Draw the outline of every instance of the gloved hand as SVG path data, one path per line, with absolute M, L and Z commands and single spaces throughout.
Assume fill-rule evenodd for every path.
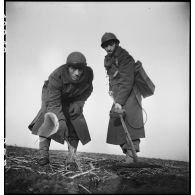
M 73 119 L 74 119 L 78 117 L 82 112 L 83 111 L 83 107 L 76 103 L 72 103 L 74 104 L 71 104 L 69 110 L 69 114 L 72 120 Z

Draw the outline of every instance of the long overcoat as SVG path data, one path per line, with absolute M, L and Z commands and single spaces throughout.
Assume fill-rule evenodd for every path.
M 132 139 L 133 140 L 145 137 L 145 133 L 143 121 L 142 102 L 141 104 L 142 99 L 139 91 L 134 80 L 135 67 L 134 66 L 135 62 L 131 55 L 124 49 L 119 46 L 116 46 L 115 51 L 111 55 L 109 54 L 105 56 L 104 65 L 107 71 L 109 78 L 109 91 L 112 91 L 113 97 L 115 102 L 121 104 L 126 111 L 125 122 Z M 111 117 L 111 114 L 108 127 L 107 138 L 107 143 L 112 144 L 118 145 L 122 144 L 126 142 L 126 136 L 119 117 Z
M 70 77 L 68 73 L 68 65 L 64 64 L 52 72 L 49 77 L 45 82 L 42 89 L 42 103 L 41 108 L 36 116 L 33 120 L 28 127 L 32 131 L 32 135 L 33 134 L 37 135 L 38 131 L 44 120 L 45 113 L 50 112 L 54 113 L 57 116 L 59 123 L 64 120 L 66 125 L 62 127 L 64 128 L 59 127 L 58 131 L 53 135 L 50 138 L 62 144 L 64 144 L 66 137 L 67 132 L 71 129 L 75 130 L 77 134 L 79 139 L 83 145 L 87 143 L 91 140 L 87 124 L 84 116 L 82 111 L 76 119 L 72 119 L 69 114 L 69 110 L 70 106 L 74 106 L 74 104 L 78 104 L 82 108 L 85 102 L 90 95 L 93 90 L 93 84 L 92 86 L 93 76 L 93 71 L 89 66 L 85 66 L 83 74 L 79 81 L 73 81 Z

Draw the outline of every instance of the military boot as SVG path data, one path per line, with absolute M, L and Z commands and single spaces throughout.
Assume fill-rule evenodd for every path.
M 134 162 L 133 157 L 132 151 L 129 149 L 127 149 L 126 154 L 125 163 L 130 164 L 128 163 L 133 163 Z
M 43 166 L 49 163 L 49 148 L 51 140 L 51 139 L 40 137 L 39 144 L 39 154 L 40 156 L 38 158 L 38 163 L 42 166 Z

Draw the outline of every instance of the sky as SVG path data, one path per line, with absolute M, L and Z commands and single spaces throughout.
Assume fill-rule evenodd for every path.
M 87 64 L 94 70 L 94 78 L 93 83 L 94 89 L 91 95 L 85 103 L 84 113 L 90 133 L 92 141 L 85 145 L 79 143 L 78 152 L 92 152 L 114 154 L 122 154 L 120 147 L 116 145 L 111 145 L 106 143 L 107 130 L 112 99 L 108 96 L 108 80 L 103 64 L 106 53 L 101 47 L 101 37 L 106 32 L 113 32 L 120 41 L 120 45 L 129 52 L 135 60 L 140 60 L 143 64 L 144 68 L 156 86 L 154 95 L 142 100 L 143 107 L 147 113 L 147 122 L 145 126 L 146 138 L 141 139 L 140 152 L 138 156 L 145 157 L 189 161 L 189 66 L 189 24 L 189 3 L 185 2 L 6 2 L 6 39 L 7 43 L 5 72 L 6 80 L 5 86 L 6 94 L 5 135 L 7 144 L 34 148 L 38 148 L 38 136 L 32 135 L 28 127 L 41 107 L 41 93 L 43 82 L 48 79 L 49 74 L 55 69 L 66 62 L 67 55 L 74 51 L 80 51 L 86 56 Z M 50 149 L 67 150 L 67 144 L 62 145 L 52 140 Z

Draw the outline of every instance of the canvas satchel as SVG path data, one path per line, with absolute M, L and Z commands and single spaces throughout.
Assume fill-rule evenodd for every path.
M 149 77 L 145 71 L 143 67 L 141 62 L 139 61 L 138 60 L 135 64 L 135 83 L 137 86 L 142 96 L 145 98 L 154 94 L 155 89 L 155 85 L 154 84 Z

